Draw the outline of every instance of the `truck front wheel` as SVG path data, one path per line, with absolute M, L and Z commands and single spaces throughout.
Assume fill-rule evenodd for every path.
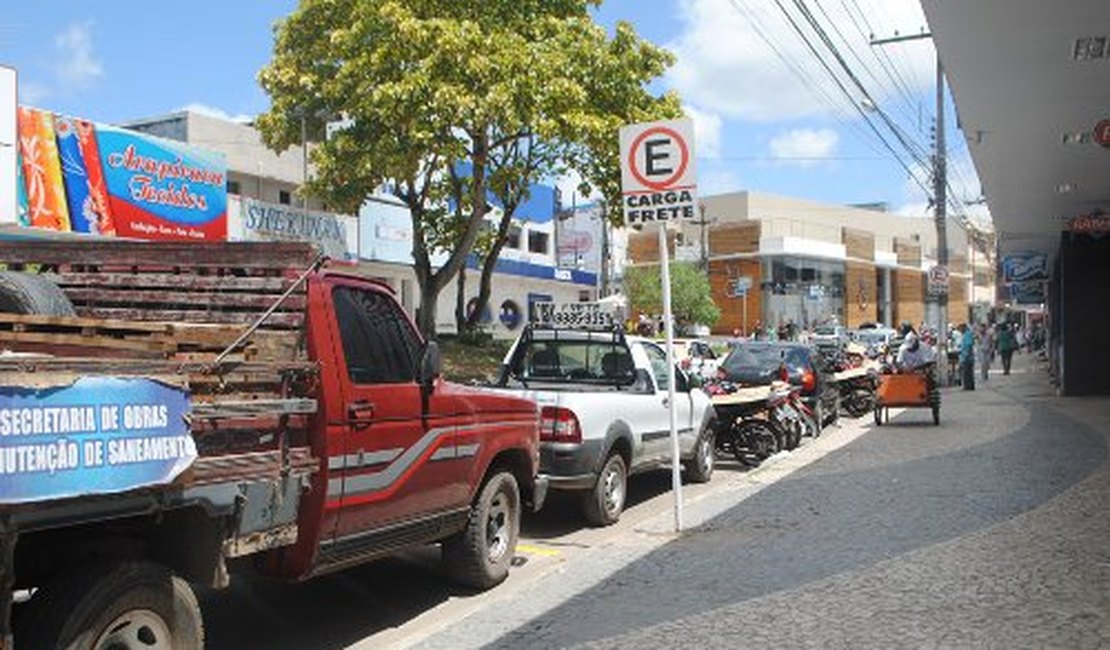
M 202 650 L 204 646 L 202 618 L 196 598 L 188 583 L 161 566 L 147 562 L 123 562 L 95 569 L 75 572 L 42 588 L 27 606 L 31 608 L 14 638 L 19 647 L 53 650 L 84 648 L 103 650 L 122 648 L 160 648 L 176 650 Z
M 508 472 L 500 472 L 490 477 L 484 484 L 470 513 L 466 529 L 443 543 L 442 551 L 445 567 L 455 581 L 465 586 L 477 589 L 488 589 L 500 583 L 506 578 L 515 551 L 521 519 L 521 501 L 518 484 L 514 476 Z

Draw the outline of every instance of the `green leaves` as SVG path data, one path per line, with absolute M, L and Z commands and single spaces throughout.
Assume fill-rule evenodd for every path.
M 519 203 L 530 184 L 574 170 L 608 199 L 614 220 L 620 223 L 618 128 L 626 123 L 679 116 L 681 107 L 675 95 L 653 96 L 646 87 L 674 61 L 671 54 L 638 38 L 629 24 L 619 24 L 612 38 L 589 14 L 600 0 L 303 0 L 295 11 L 275 26 L 274 58 L 259 72 L 259 82 L 273 100 L 270 109 L 256 120 L 266 143 L 278 152 L 300 142 L 302 121 L 311 134 L 321 134 L 325 122 L 344 116 L 354 124 L 311 149 L 315 174 L 307 189 L 341 211 L 353 212 L 380 187 L 391 187 L 412 212 L 417 276 L 423 289 L 428 281 L 436 291 L 449 281 L 479 238 L 488 187 L 507 205 Z M 426 262 L 436 249 L 449 254 L 449 262 L 434 274 Z M 463 184 L 451 180 L 451 171 L 465 165 L 473 179 Z
M 720 318 L 720 311 L 713 301 L 708 277 L 692 263 L 673 263 L 670 268 L 671 282 L 672 312 L 678 325 L 703 324 L 711 326 Z M 661 275 L 659 266 L 639 266 L 627 268 L 624 277 L 624 287 L 633 311 L 660 316 L 663 312 Z

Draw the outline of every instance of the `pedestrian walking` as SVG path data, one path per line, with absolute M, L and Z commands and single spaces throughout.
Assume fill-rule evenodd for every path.
M 961 334 L 960 343 L 960 353 L 959 360 L 962 385 L 964 390 L 975 390 L 974 362 L 974 352 L 975 344 L 974 335 L 966 323 L 960 323 L 958 328 Z
M 1003 323 L 1000 327 L 998 338 L 998 350 L 1002 360 L 1003 372 L 1004 375 L 1010 375 L 1012 357 L 1017 347 L 1017 341 L 1014 333 L 1011 328 L 1007 323 Z
M 992 361 L 994 341 L 990 330 L 984 323 L 978 327 L 977 356 L 977 363 L 979 364 L 980 380 L 986 382 L 989 378 L 989 371 Z

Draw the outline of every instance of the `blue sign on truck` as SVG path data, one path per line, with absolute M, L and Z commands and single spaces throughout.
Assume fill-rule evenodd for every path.
M 0 503 L 16 503 L 120 492 L 142 487 L 169 483 L 192 464 L 198 455 L 185 418 L 189 408 L 188 391 L 148 378 L 116 377 L 82 377 L 69 384 L 40 388 L 21 386 L 0 386 Z

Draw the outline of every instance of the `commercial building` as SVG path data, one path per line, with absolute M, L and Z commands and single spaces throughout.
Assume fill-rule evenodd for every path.
M 748 333 L 756 326 L 775 327 L 791 322 L 804 328 L 832 320 L 853 328 L 863 323 L 936 322 L 938 286 L 930 295 L 928 273 L 936 263 L 936 233 L 933 219 L 900 216 L 884 211 L 881 206 L 850 207 L 752 192 L 742 192 L 703 197 L 703 218 L 696 223 L 672 223 L 667 242 L 674 259 L 703 264 L 707 269 L 713 297 L 723 315 L 712 327 L 713 333 L 728 334 L 737 328 Z M 973 245 L 964 228 L 953 222 L 948 225 L 949 271 L 946 285 L 949 322 L 968 320 L 971 305 L 990 306 L 994 296 L 994 260 Z M 629 257 L 631 264 L 652 264 L 658 261 L 658 235 L 644 232 L 630 234 Z

